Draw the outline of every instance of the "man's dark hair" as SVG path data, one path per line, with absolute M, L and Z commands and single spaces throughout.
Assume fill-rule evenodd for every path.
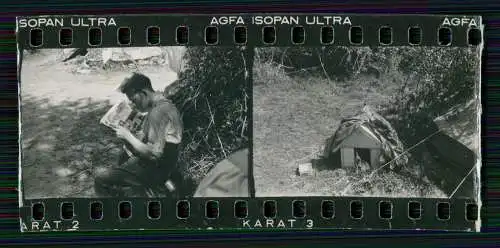
M 125 94 L 128 92 L 135 92 L 146 89 L 147 90 L 154 91 L 150 80 L 148 77 L 140 73 L 132 73 L 134 74 L 130 77 L 126 78 L 122 83 L 119 88 L 120 92 L 124 93 Z

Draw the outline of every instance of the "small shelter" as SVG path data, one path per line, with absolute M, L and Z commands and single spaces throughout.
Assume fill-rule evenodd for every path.
M 405 156 L 398 156 L 404 151 L 403 146 L 398 137 L 395 131 L 388 122 L 384 118 L 373 111 L 369 106 L 365 106 L 360 114 L 342 120 L 339 127 L 334 135 L 328 139 L 324 152 L 323 157 L 327 162 L 331 166 L 346 168 L 355 166 L 362 162 L 369 164 L 370 168 L 375 169 L 394 159 L 391 164 L 400 165 L 408 160 Z
M 381 155 L 382 147 L 382 143 L 371 130 L 364 125 L 359 125 L 353 129 L 349 136 L 342 140 L 335 150 L 336 151 L 340 150 L 341 164 L 342 167 L 351 167 L 355 166 L 356 159 L 360 159 L 364 161 L 369 163 L 372 168 L 377 168 L 380 164 L 379 156 Z

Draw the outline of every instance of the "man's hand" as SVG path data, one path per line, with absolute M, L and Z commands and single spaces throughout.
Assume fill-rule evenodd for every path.
M 118 138 L 126 140 L 129 140 L 131 136 L 133 136 L 132 134 L 127 128 L 123 127 L 118 127 L 117 131 L 116 129 L 116 134 Z
M 116 136 L 121 139 L 125 140 L 131 147 L 134 151 L 134 154 L 136 154 L 140 157 L 150 159 L 155 159 L 161 156 L 161 152 L 163 151 L 163 143 L 159 144 L 145 144 L 130 132 L 127 128 L 123 127 L 119 127 L 116 131 Z

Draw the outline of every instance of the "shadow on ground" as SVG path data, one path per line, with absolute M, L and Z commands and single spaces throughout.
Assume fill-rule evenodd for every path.
M 76 101 L 65 101 L 56 105 L 50 103 L 50 99 L 33 97 L 22 97 L 21 121 L 22 171 L 23 195 L 27 198 L 74 197 L 94 197 L 93 182 L 93 176 L 95 169 L 104 166 L 110 166 L 116 163 L 120 144 L 111 130 L 99 124 L 99 120 L 112 105 L 107 101 L 97 101 L 90 98 Z

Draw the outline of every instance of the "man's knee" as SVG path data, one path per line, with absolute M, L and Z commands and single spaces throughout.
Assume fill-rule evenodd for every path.
M 112 186 L 138 186 L 143 183 L 137 176 L 123 170 L 114 168 L 104 168 L 95 173 L 95 177 L 94 181 L 96 185 L 109 187 Z
M 110 184 L 109 180 L 108 179 L 108 178 L 100 176 L 96 176 L 94 179 L 94 184 L 96 188 L 100 188 L 109 186 Z
M 100 167 L 96 168 L 94 173 L 96 177 L 109 177 L 111 173 L 112 169 L 104 167 Z
M 112 169 L 104 168 L 98 168 L 95 173 L 94 183 L 99 186 L 106 186 L 112 184 L 112 183 L 115 179 L 112 172 Z
M 96 171 L 94 179 L 94 189 L 97 195 L 106 196 L 116 196 L 121 193 L 119 193 L 118 188 L 121 184 L 119 175 L 112 169 L 104 168 L 96 170 Z

